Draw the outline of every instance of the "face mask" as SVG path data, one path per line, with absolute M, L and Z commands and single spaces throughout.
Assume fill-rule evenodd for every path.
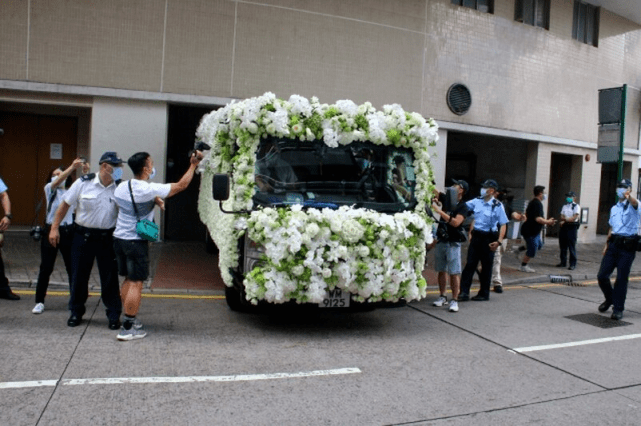
M 481 187 L 480 192 L 481 197 L 485 197 L 487 194 L 487 188 L 482 188 Z
M 152 169 L 151 175 L 150 173 L 149 178 L 149 179 L 153 179 L 154 178 L 156 174 L 156 170 L 154 166 Z
M 52 184 L 57 178 L 57 176 L 53 176 L 50 181 Z
M 617 188 L 616 191 L 618 198 L 622 199 L 623 197 L 624 199 L 625 193 L 626 193 L 628 189 L 626 188 Z
M 569 197 L 567 197 L 566 200 L 567 203 L 571 203 L 573 202 L 573 198 Z
M 123 172 L 122 167 L 114 167 L 111 175 L 113 180 L 116 181 L 121 179 L 122 178 Z
M 547 194 L 544 194 L 542 199 L 543 201 L 547 200 Z

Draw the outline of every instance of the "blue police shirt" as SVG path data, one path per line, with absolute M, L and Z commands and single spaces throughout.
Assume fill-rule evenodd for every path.
M 634 208 L 627 200 L 624 202 L 619 202 L 611 208 L 609 223 L 612 228 L 612 234 L 627 236 L 637 235 L 639 226 L 640 212 L 638 208 Z
M 500 225 L 508 224 L 508 220 L 502 203 L 492 198 L 487 202 L 482 198 L 479 197 L 471 200 L 466 203 L 467 207 L 474 216 L 474 229 L 483 232 L 497 232 Z
M 8 188 L 1 178 L 0 179 L 0 193 L 6 192 Z

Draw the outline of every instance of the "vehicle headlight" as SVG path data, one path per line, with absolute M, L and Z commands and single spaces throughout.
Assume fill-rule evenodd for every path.
M 243 265 L 244 269 L 244 273 L 248 273 L 257 266 L 259 266 L 263 261 L 262 257 L 264 256 L 265 250 L 264 246 L 261 245 L 252 240 L 248 237 L 245 238 L 244 253 L 244 263 Z

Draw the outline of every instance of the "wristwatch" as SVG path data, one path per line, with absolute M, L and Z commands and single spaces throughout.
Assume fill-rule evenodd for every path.
M 9 218 L 11 221 L 13 218 L 13 216 L 10 212 L 9 214 L 5 214 L 5 217 Z

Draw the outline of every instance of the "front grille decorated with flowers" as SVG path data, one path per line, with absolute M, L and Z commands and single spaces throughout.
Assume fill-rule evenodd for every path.
M 251 301 L 320 303 L 328 290 L 339 289 L 352 295 L 352 300 L 364 302 L 415 300 L 425 297 L 426 283 L 422 276 L 425 259 L 425 247 L 432 239 L 432 227 L 425 208 L 431 199 L 433 178 L 428 147 L 438 140 L 436 123 L 416 113 L 407 113 L 398 105 L 387 105 L 379 112 L 368 103 L 361 105 L 345 100 L 329 106 L 294 94 L 286 101 L 267 93 L 262 96 L 232 103 L 203 117 L 197 132 L 197 137 L 211 147 L 200 166 L 202 175 L 199 202 L 199 212 L 219 250 L 219 262 L 222 278 L 227 286 L 233 286 L 234 270 L 242 274 L 247 299 Z M 245 210 L 251 213 L 223 213 L 212 196 L 212 179 L 216 172 L 230 175 L 230 198 L 223 203 L 224 210 L 238 212 Z M 250 271 L 242 271 L 238 240 L 246 237 L 261 248 L 262 258 Z M 274 153 L 294 164 L 268 183 L 264 175 L 274 168 Z M 365 185 L 366 170 L 376 170 L 378 175 L 371 171 L 371 185 Z M 321 180 L 326 175 L 327 185 Z

